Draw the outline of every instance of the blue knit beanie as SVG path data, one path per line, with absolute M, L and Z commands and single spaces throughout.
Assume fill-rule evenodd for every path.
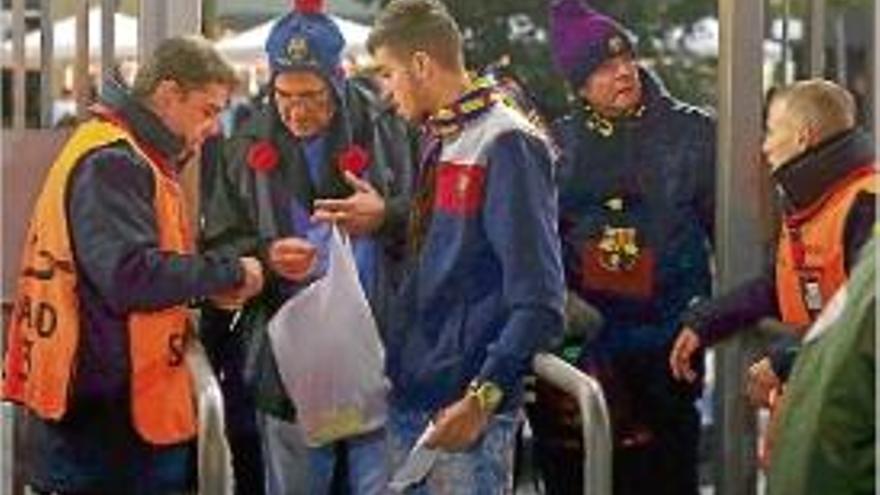
M 596 68 L 608 59 L 627 52 L 633 52 L 635 39 L 629 31 L 611 18 L 593 9 L 583 0 L 557 0 L 552 4 L 550 16 L 551 49 L 555 65 L 574 88 L 579 88 Z
M 273 75 L 284 72 L 302 70 L 311 70 L 317 72 L 335 86 L 339 84 L 343 76 L 341 64 L 341 54 L 345 45 L 345 41 L 338 27 L 332 19 L 323 12 L 323 2 L 319 0 L 296 0 L 292 11 L 275 23 L 270 32 L 265 47 L 270 68 Z

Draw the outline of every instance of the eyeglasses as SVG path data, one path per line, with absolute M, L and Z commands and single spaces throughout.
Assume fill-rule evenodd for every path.
M 275 101 L 280 105 L 287 108 L 294 108 L 299 107 L 308 111 L 319 110 L 325 108 L 329 102 L 329 91 L 325 89 L 316 90 L 293 93 L 286 92 L 278 88 L 274 88 Z

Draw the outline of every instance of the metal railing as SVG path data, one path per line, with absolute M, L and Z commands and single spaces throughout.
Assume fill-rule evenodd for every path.
M 556 356 L 541 353 L 535 356 L 532 367 L 537 376 L 563 391 L 571 395 L 576 399 L 580 412 L 584 450 L 583 469 L 584 493 L 591 495 L 610 495 L 612 483 L 612 449 L 609 416 L 603 392 L 598 382 L 594 379 Z
M 0 493 L 11 495 L 21 493 L 22 489 L 15 478 L 14 465 L 14 416 L 15 412 L 13 406 L 0 402 Z M 5 329 L 13 307 L 10 301 L 2 300 L 2 318 L 0 318 L 0 329 Z M 5 334 L 0 330 L 0 360 L 4 354 L 5 340 Z

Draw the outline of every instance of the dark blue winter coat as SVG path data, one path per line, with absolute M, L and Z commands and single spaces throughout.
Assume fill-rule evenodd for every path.
M 603 122 L 585 108 L 562 119 L 553 127 L 562 155 L 559 176 L 560 198 L 560 226 L 568 288 L 597 307 L 604 317 L 605 326 L 596 343 L 613 352 L 630 352 L 658 348 L 667 345 L 678 325 L 681 313 L 696 298 L 707 296 L 711 288 L 709 253 L 714 213 L 715 132 L 713 119 L 703 111 L 672 98 L 652 73 L 642 70 L 643 107 L 631 117 Z

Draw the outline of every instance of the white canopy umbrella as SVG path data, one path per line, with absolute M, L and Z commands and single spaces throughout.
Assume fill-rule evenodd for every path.
M 674 39 L 681 39 L 684 48 L 693 54 L 699 57 L 718 57 L 719 53 L 719 33 L 720 25 L 718 19 L 713 17 L 705 17 L 694 24 L 690 32 L 685 34 L 683 28 L 678 28 L 672 32 L 670 36 Z M 775 62 L 779 60 L 781 51 L 779 42 L 772 40 L 764 40 L 763 47 L 765 61 Z
M 115 27 L 115 54 L 118 59 L 137 58 L 138 33 L 138 21 L 134 17 L 119 13 L 115 13 L 114 17 Z M 76 22 L 75 17 L 69 17 L 55 22 L 53 26 L 53 60 L 58 61 L 69 61 L 75 59 L 76 47 Z M 101 21 L 101 11 L 98 6 L 89 10 L 89 54 L 90 60 L 98 61 L 100 57 L 102 36 Z M 42 38 L 41 33 L 38 28 L 25 35 L 25 54 L 26 64 L 30 69 L 39 67 Z M 12 64 L 12 40 L 8 40 L 2 43 L 2 53 L 3 65 L 7 66 Z
M 255 65 L 261 63 L 265 63 L 265 54 L 264 47 L 272 26 L 281 18 L 279 16 L 257 26 L 227 38 L 221 40 L 214 46 L 232 61 L 239 64 Z M 346 42 L 344 54 L 356 57 L 366 54 L 366 40 L 370 31 L 369 27 L 335 16 L 329 15 L 339 28 Z

